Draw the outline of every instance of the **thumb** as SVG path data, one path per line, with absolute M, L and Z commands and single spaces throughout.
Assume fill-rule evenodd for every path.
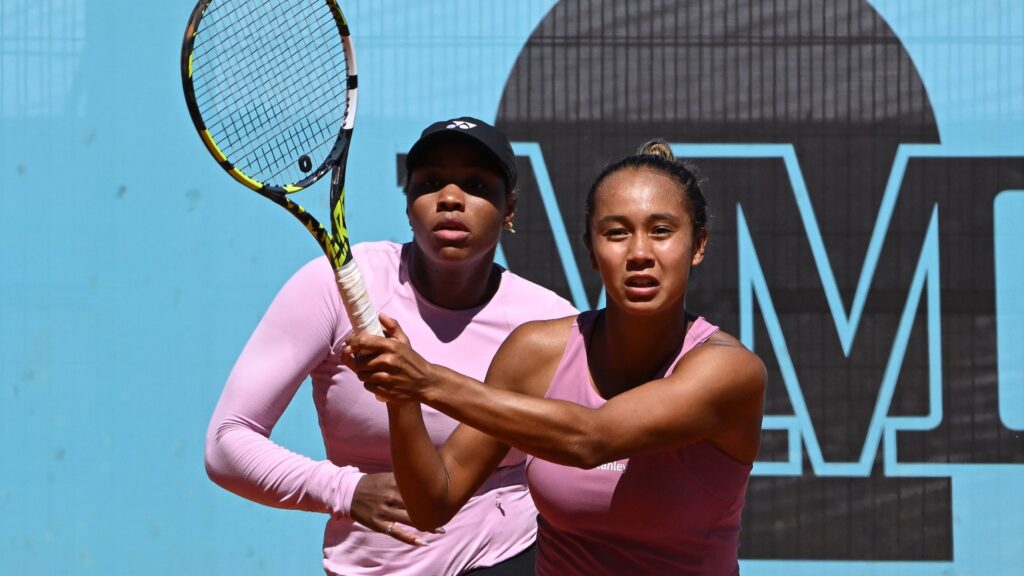
M 386 336 L 405 344 L 409 344 L 409 340 L 402 329 L 398 322 L 385 314 L 381 313 L 379 316 L 380 323 L 385 332 Z

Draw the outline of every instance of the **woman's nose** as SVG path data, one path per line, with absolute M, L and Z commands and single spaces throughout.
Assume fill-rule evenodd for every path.
M 460 187 L 453 183 L 449 183 L 440 190 L 438 198 L 438 211 L 462 211 L 464 208 L 464 193 Z

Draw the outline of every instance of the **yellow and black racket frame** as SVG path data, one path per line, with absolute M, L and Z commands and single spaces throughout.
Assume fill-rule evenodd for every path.
M 356 114 L 358 79 L 354 49 L 347 21 L 337 3 L 332 0 L 324 0 L 333 15 L 343 46 L 347 67 L 346 91 L 347 95 L 345 115 L 336 140 L 324 162 L 303 179 L 291 184 L 275 185 L 254 179 L 232 164 L 217 144 L 201 117 L 194 91 L 192 63 L 196 36 L 201 30 L 202 19 L 213 0 L 200 0 L 194 8 L 185 31 L 181 54 L 181 73 L 185 99 L 192 122 L 206 148 L 224 170 L 235 180 L 284 208 L 300 221 L 315 238 L 335 269 L 339 269 L 352 258 L 344 210 L 344 173 Z M 330 193 L 331 231 L 327 231 L 321 223 L 299 204 L 287 196 L 307 188 L 322 178 L 328 171 L 332 172 Z

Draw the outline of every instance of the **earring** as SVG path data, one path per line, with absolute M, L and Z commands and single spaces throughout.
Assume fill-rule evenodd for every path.
M 506 221 L 505 220 L 504 229 L 508 231 L 512 234 L 515 234 L 516 232 L 513 226 L 513 222 L 511 219 Z

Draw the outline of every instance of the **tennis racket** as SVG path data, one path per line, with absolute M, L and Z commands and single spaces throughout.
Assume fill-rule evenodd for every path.
M 221 167 L 235 180 L 289 211 L 313 235 L 334 268 L 339 291 L 354 331 L 383 335 L 375 309 L 370 301 L 351 252 L 344 208 L 344 186 L 346 162 L 354 125 L 357 100 L 357 68 L 346 18 L 334 0 L 200 0 L 194 9 L 185 32 L 181 56 L 181 72 L 185 98 L 192 121 L 204 145 Z M 289 196 L 314 184 L 331 171 L 330 206 L 331 232 Z

